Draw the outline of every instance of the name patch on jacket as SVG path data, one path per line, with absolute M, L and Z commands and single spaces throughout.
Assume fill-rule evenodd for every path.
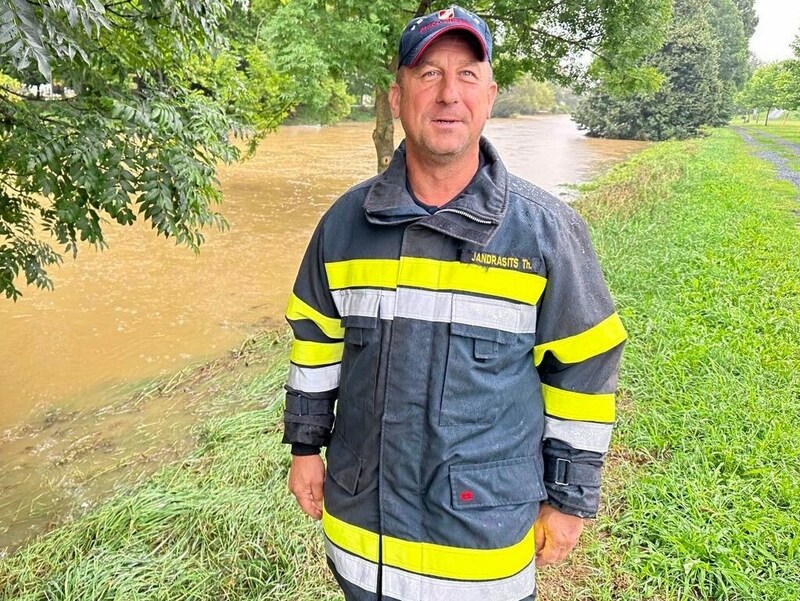
M 488 267 L 494 267 L 508 269 L 530 273 L 537 273 L 537 261 L 531 258 L 514 256 L 506 256 L 486 252 L 464 249 L 461 253 L 461 262 L 477 264 Z

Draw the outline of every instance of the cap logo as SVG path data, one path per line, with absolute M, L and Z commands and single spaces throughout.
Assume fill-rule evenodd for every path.
M 428 15 L 415 17 L 408 22 L 401 36 L 398 46 L 398 67 L 414 67 L 421 56 L 426 50 L 440 35 L 453 30 L 463 30 L 474 37 L 481 47 L 479 52 L 475 46 L 476 54 L 481 61 L 485 60 L 491 63 L 492 57 L 492 40 L 491 33 L 487 25 L 479 16 L 453 4 L 448 8 L 432 12 Z

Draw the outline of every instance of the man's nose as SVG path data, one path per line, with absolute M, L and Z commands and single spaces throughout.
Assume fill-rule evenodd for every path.
M 445 74 L 441 79 L 437 96 L 437 101 L 444 104 L 451 104 L 459 101 L 459 95 L 457 83 L 457 79 L 455 75 L 449 75 Z

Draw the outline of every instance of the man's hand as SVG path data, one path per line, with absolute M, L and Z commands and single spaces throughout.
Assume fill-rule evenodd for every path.
M 323 485 L 325 474 L 324 464 L 319 454 L 304 456 L 293 456 L 289 473 L 288 488 L 295 496 L 299 505 L 304 512 L 316 520 L 320 520 L 322 516 L 323 490 Z
M 535 523 L 536 566 L 541 566 L 553 564 L 563 561 L 576 544 L 583 528 L 583 518 L 562 513 L 550 505 L 542 502 L 538 517 Z

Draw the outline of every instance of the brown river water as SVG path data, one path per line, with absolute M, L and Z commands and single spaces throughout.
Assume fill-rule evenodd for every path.
M 219 209 L 230 223 L 229 231 L 208 231 L 199 256 L 156 235 L 141 223 L 126 229 L 111 225 L 106 229 L 109 248 L 101 252 L 87 246 L 52 271 L 55 291 L 22 290 L 25 296 L 16 303 L 0 298 L 0 554 L 67 515 L 87 507 L 118 485 L 138 477 L 125 468 L 138 456 L 154 467 L 180 454 L 192 424 L 222 408 L 200 408 L 179 404 L 119 405 L 137 384 L 225 354 L 258 329 L 282 322 L 282 314 L 303 249 L 320 215 L 343 190 L 374 173 L 374 153 L 369 122 L 325 127 L 284 127 L 263 142 L 253 159 L 224 169 L 220 175 L 225 200 Z M 509 170 L 564 198 L 572 194 L 567 186 L 583 182 L 642 147 L 644 143 L 584 138 L 566 115 L 490 121 L 484 133 L 498 149 Z

